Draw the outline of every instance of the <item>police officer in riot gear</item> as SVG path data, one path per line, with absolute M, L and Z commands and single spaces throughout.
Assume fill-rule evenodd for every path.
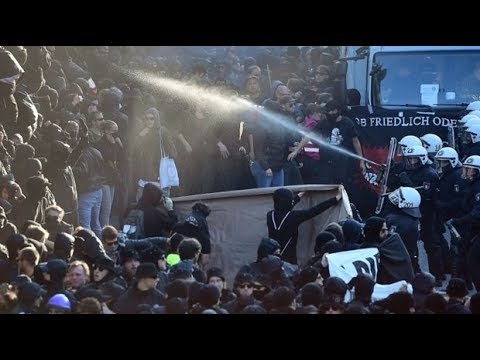
M 451 258 L 447 240 L 443 237 L 444 223 L 452 218 L 457 214 L 461 206 L 467 182 L 462 177 L 462 166 L 459 160 L 456 150 L 450 147 L 444 147 L 438 151 L 434 158 L 435 162 L 436 170 L 439 175 L 439 179 L 437 195 L 437 199 L 435 202 L 435 207 L 437 211 L 437 222 L 434 228 L 440 240 L 444 269 L 446 273 L 451 273 Z
M 480 155 L 480 119 L 477 121 L 472 124 L 474 125 L 470 125 L 471 122 L 467 123 L 467 127 L 468 126 L 465 130 L 465 136 L 468 144 L 465 149 L 464 159 L 465 159 L 473 155 Z
M 406 170 L 405 163 L 405 153 L 407 148 L 417 145 L 422 145 L 422 141 L 417 137 L 412 135 L 404 136 L 398 143 L 397 148 L 397 156 L 401 156 L 402 160 L 396 163 L 392 164 L 387 182 L 387 187 L 392 191 L 396 189 L 401 185 L 400 182 L 399 175 Z
M 441 286 L 441 280 L 444 276 L 443 271 L 442 257 L 440 245 L 440 241 L 433 230 L 435 216 L 434 203 L 436 199 L 439 176 L 429 162 L 427 151 L 423 146 L 416 145 L 406 149 L 405 154 L 405 161 L 406 171 L 399 175 L 401 186 L 416 187 L 422 187 L 418 190 L 421 196 L 421 202 L 420 209 L 422 217 L 420 221 L 421 225 L 420 237 L 424 243 L 427 254 L 429 266 L 429 271 L 436 277 L 438 286 Z
M 480 288 L 480 243 L 479 239 L 480 229 L 480 155 L 474 155 L 467 158 L 463 164 L 463 177 L 467 180 L 468 184 L 462 204 L 462 216 L 457 218 L 452 219 L 452 224 L 461 234 L 467 257 L 467 268 L 468 272 L 466 275 L 467 286 L 472 284 L 469 284 L 469 276 L 478 292 Z
M 428 133 L 419 138 L 427 151 L 429 159 L 433 162 L 434 158 L 438 151 L 442 148 L 443 144 L 443 143 L 440 137 L 434 134 Z
M 464 160 L 469 156 L 474 154 L 469 155 L 470 147 L 472 146 L 471 139 L 470 135 L 465 132 L 469 127 L 480 123 L 480 117 L 473 115 L 468 114 L 462 117 L 458 122 L 457 126 L 456 143 L 457 150 L 460 159 Z
M 399 234 L 410 256 L 414 272 L 419 274 L 420 270 L 418 262 L 418 251 L 417 242 L 419 239 L 419 220 L 421 217 L 420 209 L 421 197 L 418 191 L 410 187 L 401 187 L 388 195 L 388 201 L 385 202 L 383 214 L 387 224 L 391 232 L 395 232 Z

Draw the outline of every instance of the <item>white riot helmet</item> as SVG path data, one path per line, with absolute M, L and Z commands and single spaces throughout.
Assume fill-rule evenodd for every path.
M 419 168 L 424 165 L 427 164 L 428 160 L 428 156 L 427 151 L 423 146 L 420 145 L 417 145 L 407 148 L 404 155 L 407 161 L 406 162 L 406 168 L 409 169 L 414 169 Z
M 480 118 L 475 117 L 471 117 L 473 118 L 469 118 L 463 125 L 461 125 L 464 129 L 468 129 L 470 127 L 474 125 L 476 125 L 480 124 Z
M 401 156 L 405 156 L 405 153 L 406 149 L 417 145 L 422 146 L 422 141 L 417 137 L 412 135 L 408 135 L 408 136 L 403 137 L 398 143 L 397 155 Z
M 473 116 L 469 118 L 468 118 L 466 122 L 462 125 L 459 128 L 459 133 L 462 140 L 462 143 L 466 144 L 470 144 L 471 142 L 471 137 L 468 131 L 469 128 L 476 125 L 480 125 L 480 118 L 478 118 L 474 116 Z
M 456 168 L 459 163 L 458 154 L 456 150 L 450 147 L 444 147 L 438 151 L 434 158 L 435 158 L 438 173 L 443 173 L 449 167 Z
M 471 126 L 466 129 L 466 133 L 470 135 L 471 137 L 471 142 L 474 144 L 478 142 L 480 142 L 480 124 L 476 124 Z
M 421 137 L 420 138 L 422 142 L 424 147 L 426 148 L 427 152 L 430 156 L 434 156 L 442 147 L 443 143 L 440 137 L 434 134 L 426 134 Z
M 473 155 L 469 157 L 463 162 L 463 170 L 462 177 L 469 180 L 473 180 L 479 176 L 480 172 L 480 156 L 478 155 Z M 477 170 L 476 174 L 471 172 L 466 171 L 469 169 L 473 169 Z
M 464 116 L 459 120 L 458 121 L 458 122 L 460 125 L 464 125 L 468 120 L 478 118 L 480 118 L 474 115 L 468 114 Z
M 416 218 L 421 218 L 421 214 L 419 209 L 421 202 L 421 197 L 419 193 L 416 189 L 409 187 L 400 187 L 388 195 L 388 198 L 392 204 L 396 206 L 404 212 Z
M 469 111 L 480 110 L 480 101 L 475 101 L 471 102 L 467 107 L 466 110 Z
M 468 113 L 470 114 L 467 115 L 471 115 L 476 116 L 480 118 L 480 110 L 474 110 Z

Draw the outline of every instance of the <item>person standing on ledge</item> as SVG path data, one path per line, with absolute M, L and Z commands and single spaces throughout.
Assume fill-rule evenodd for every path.
M 295 196 L 291 190 L 284 188 L 277 189 L 273 194 L 274 210 L 269 211 L 267 214 L 268 237 L 280 242 L 281 248 L 280 257 L 283 260 L 293 264 L 297 264 L 297 258 L 296 251 L 298 236 L 298 228 L 300 224 L 318 215 L 332 206 L 337 204 L 342 198 L 342 194 L 344 187 L 340 185 L 336 196 L 316 205 L 310 209 L 304 210 L 292 210 L 295 205 L 299 202 L 304 193 L 302 192 Z

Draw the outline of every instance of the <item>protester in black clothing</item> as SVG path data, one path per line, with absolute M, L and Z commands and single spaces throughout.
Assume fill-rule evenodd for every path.
M 414 276 L 412 265 L 408 251 L 401 240 L 399 235 L 395 233 L 389 236 L 389 231 L 385 219 L 376 216 L 368 218 L 363 229 L 365 239 L 360 248 L 377 248 L 379 251 L 379 266 L 377 276 L 377 283 L 382 284 L 389 284 L 401 280 L 412 281 Z
M 0 205 L 0 244 L 5 245 L 7 241 L 8 238 L 18 232 L 17 228 L 13 223 L 9 222 L 5 213 L 4 209 Z
M 168 236 L 172 230 L 173 226 L 178 220 L 176 213 L 173 209 L 173 204 L 170 199 L 165 197 L 161 189 L 153 183 L 147 183 L 143 190 L 142 196 L 138 202 L 137 208 L 144 211 L 144 233 L 145 237 Z
M 76 227 L 79 223 L 78 210 L 78 203 L 77 184 L 71 166 L 69 165 L 70 155 L 72 151 L 68 145 L 60 141 L 54 141 L 50 147 L 50 153 L 44 172 L 46 177 L 52 184 L 50 188 L 55 197 L 57 204 L 61 206 L 65 211 L 65 216 L 63 220 Z
M 321 131 L 330 145 L 341 148 L 357 155 L 363 157 L 362 150 L 355 127 L 351 119 L 341 115 L 341 104 L 335 100 L 331 100 L 325 105 L 325 109 L 328 121 L 320 124 Z M 324 148 L 321 148 L 321 157 L 325 160 L 329 167 L 324 170 L 325 175 L 330 173 L 328 181 L 321 183 L 347 183 L 350 177 L 348 173 L 357 167 L 351 157 L 347 157 L 339 152 Z M 364 160 L 359 160 L 360 171 L 365 172 L 365 164 Z
M 123 151 L 123 145 L 118 135 L 119 128 L 117 124 L 110 120 L 106 120 L 102 126 L 103 135 L 101 139 L 92 145 L 101 152 L 104 161 L 105 171 L 105 181 L 102 187 L 102 200 L 99 217 L 100 223 L 102 227 L 110 224 L 110 216 L 116 187 L 122 183 L 122 178 L 119 166 L 119 161 Z
M 67 262 L 69 262 L 72 258 L 74 250 L 75 238 L 70 234 L 62 232 L 58 232 L 54 240 L 54 246 L 52 258 L 57 259 L 61 259 Z
M 298 226 L 302 223 L 316 216 L 339 202 L 342 197 L 343 186 L 339 186 L 337 195 L 307 210 L 292 210 L 294 205 L 300 201 L 300 197 L 298 195 L 294 197 L 293 193 L 289 190 L 284 188 L 276 190 L 273 195 L 274 205 L 274 210 L 267 213 L 267 224 L 269 232 L 269 237 L 278 241 L 281 246 L 281 258 L 284 260 L 293 264 L 297 264 L 296 248 L 298 237 Z
M 176 224 L 173 228 L 172 232 L 181 234 L 187 237 L 192 237 L 198 240 L 202 247 L 202 254 L 200 258 L 200 263 L 204 265 L 208 264 L 211 251 L 210 233 L 208 226 L 207 218 L 211 211 L 209 207 L 201 203 L 196 203 L 192 208 L 192 212 L 186 217 L 184 222 Z
M 150 263 L 143 263 L 139 265 L 136 274 L 136 280 L 132 285 L 117 301 L 114 307 L 113 312 L 120 314 L 134 314 L 138 305 L 142 304 L 155 305 L 163 305 L 165 300 L 164 294 L 157 290 L 156 287 L 158 280 L 158 271 L 154 264 Z
M 50 184 L 44 177 L 38 176 L 32 176 L 27 181 L 26 187 L 27 197 L 15 206 L 12 211 L 12 221 L 20 228 L 28 220 L 32 220 L 41 223 L 45 223 L 45 218 L 46 208 L 50 205 L 46 197 L 48 188 Z
M 471 311 L 465 306 L 466 298 L 468 294 L 467 286 L 464 280 L 459 278 L 451 278 L 447 286 L 446 291 L 449 298 L 446 310 L 446 314 L 471 314 Z
M 43 228 L 48 231 L 49 235 L 48 240 L 53 243 L 55 241 L 57 233 L 63 232 L 68 234 L 72 234 L 74 229 L 72 225 L 67 223 L 63 220 L 65 212 L 60 206 L 56 205 L 50 205 L 46 210 L 45 221 L 42 225 Z M 53 244 L 50 243 L 46 245 L 51 248 Z

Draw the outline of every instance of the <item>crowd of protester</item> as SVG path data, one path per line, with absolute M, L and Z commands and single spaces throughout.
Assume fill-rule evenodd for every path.
M 361 155 L 361 148 L 351 119 L 341 116 L 341 105 L 335 98 L 337 90 L 332 62 L 340 55 L 337 47 L 239 48 L 189 49 L 162 51 L 153 47 L 107 47 L 6 46 L 0 48 L 0 307 L 1 313 L 174 314 L 353 313 L 478 313 L 478 295 L 469 298 L 465 280 L 453 278 L 448 284 L 445 295 L 435 294 L 435 278 L 427 273 L 419 273 L 413 280 L 413 294 L 401 290 L 380 301 L 372 300 L 374 280 L 366 275 L 357 276 L 348 284 L 339 278 L 329 276 L 324 254 L 359 248 L 365 244 L 378 244 L 384 220 L 374 219 L 364 225 L 353 219 L 331 224 L 317 236 L 315 252 L 307 265 L 298 267 L 294 253 L 288 252 L 288 259 L 278 257 L 288 238 L 278 234 L 259 240 L 258 258 L 240 269 L 230 287 L 221 268 L 209 266 L 210 232 L 207 219 L 210 209 L 198 202 L 186 218 L 180 220 L 170 197 L 260 187 L 315 183 L 341 183 L 355 164 L 333 152 L 319 158 L 315 143 L 301 151 L 308 141 L 297 134 L 257 123 L 243 113 L 226 121 L 214 105 L 189 100 L 146 84 L 132 74 L 141 72 L 153 77 L 174 79 L 194 86 L 195 91 L 215 91 L 227 97 L 241 97 L 290 119 L 293 125 L 328 135 L 331 142 Z M 158 185 L 160 159 L 163 152 L 175 160 L 181 182 L 178 188 L 161 189 Z M 298 225 L 339 201 L 340 195 L 306 214 L 299 211 L 290 229 L 298 232 Z M 126 223 L 135 230 L 127 236 L 119 231 Z M 358 92 L 349 91 L 350 104 L 358 103 Z M 289 197 L 292 206 L 293 195 L 284 192 L 277 196 Z M 332 170 L 318 172 L 319 166 Z M 273 211 L 291 211 L 275 207 Z

